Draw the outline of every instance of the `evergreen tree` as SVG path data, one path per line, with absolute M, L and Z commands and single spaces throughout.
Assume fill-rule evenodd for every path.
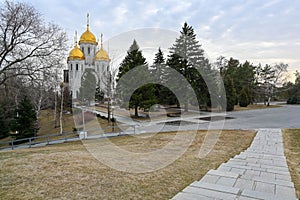
M 37 125 L 36 127 L 37 122 L 36 113 L 31 103 L 26 96 L 25 98 L 23 98 L 19 104 L 17 109 L 16 110 L 16 117 L 15 115 L 14 121 L 11 128 L 13 131 L 19 133 L 17 134 L 16 135 L 16 139 L 31 137 L 35 136 L 38 130 Z
M 122 61 L 120 65 L 119 70 L 117 77 L 117 83 L 119 79 L 129 71 L 134 68 L 138 66 L 146 65 L 146 58 L 143 57 L 142 52 L 139 48 L 138 44 L 137 43 L 135 39 L 127 52 L 127 54 L 123 61 Z
M 95 99 L 96 82 L 96 78 L 93 73 L 93 70 L 91 69 L 86 69 L 84 74 L 82 77 L 81 83 L 81 87 L 79 89 L 79 100 L 82 102 L 88 101 L 89 106 L 90 104 L 90 102 Z
M 224 83 L 224 85 L 226 93 L 226 106 L 227 104 L 226 109 L 227 111 L 231 111 L 234 110 L 234 107 L 236 99 L 236 92 L 234 86 L 233 79 L 229 76 L 231 75 L 227 75 L 225 78 Z
M 167 81 L 168 68 L 166 65 L 166 61 L 164 57 L 163 53 L 159 47 L 157 54 L 156 52 L 155 57 L 154 59 L 151 71 L 151 75 L 155 77 L 154 78 L 157 84 L 155 86 L 155 96 L 158 104 L 170 105 L 177 104 L 177 99 L 173 92 L 168 89 L 165 85 Z
M 221 73 L 224 79 L 225 76 L 229 76 L 233 79 L 233 83 L 237 94 L 237 96 L 235 104 L 237 104 L 240 100 L 241 95 L 243 88 L 247 88 L 248 101 L 249 99 L 250 103 L 254 101 L 254 97 L 255 83 L 255 67 L 247 61 L 243 64 L 239 64 L 241 63 L 236 59 L 230 58 L 230 59 L 225 67 L 221 69 Z
M 247 107 L 250 103 L 250 101 L 247 89 L 244 87 L 241 92 L 239 96 L 239 103 L 240 107 Z
M 0 104 L 0 128 L 1 126 L 0 131 L 0 139 L 8 136 L 9 134 L 9 121 L 6 111 L 5 113 L 5 109 L 4 104 L 3 106 L 1 102 Z
M 190 26 L 185 22 L 180 32 L 180 36 L 178 37 L 173 45 L 170 49 L 170 55 L 167 61 L 167 65 L 182 74 L 192 87 L 196 94 L 198 99 L 198 101 L 202 99 L 201 96 L 209 96 L 208 88 L 207 88 L 203 75 L 207 76 L 206 78 L 208 78 L 211 71 L 211 67 L 208 60 L 204 56 L 204 51 L 199 43 L 196 39 L 196 35 L 192 26 Z M 176 86 L 181 88 L 184 97 L 184 107 L 185 111 L 188 111 L 189 98 L 190 94 L 188 94 L 188 86 L 180 84 Z M 208 102 L 199 102 L 202 104 L 206 104 Z
M 104 98 L 104 91 L 102 91 L 99 84 L 98 84 L 96 88 L 95 96 L 95 100 L 98 100 L 96 101 L 101 102 Z
M 156 52 L 155 57 L 156 58 L 154 58 L 151 72 L 155 77 L 155 81 L 156 79 L 158 83 L 159 82 L 163 83 L 165 80 L 166 67 L 165 60 L 163 53 L 159 47 L 157 54 Z
M 63 106 L 64 110 L 68 110 L 71 111 L 72 109 L 71 110 L 72 106 L 72 94 L 70 90 L 69 91 L 69 87 L 64 87 L 63 94 L 64 95 L 63 100 L 64 98 Z
M 130 94 L 133 85 L 139 85 L 141 80 L 149 78 L 150 74 L 149 70 L 147 66 L 146 60 L 143 56 L 141 51 L 135 39 L 127 52 L 127 54 L 122 62 L 121 62 L 118 73 L 117 78 L 118 85 L 117 86 L 117 93 L 124 103 L 128 105 L 129 108 L 134 108 L 134 112 L 136 117 L 138 117 L 138 107 L 142 108 L 144 106 L 148 107 L 148 104 L 145 104 L 145 101 L 150 101 L 153 96 L 148 94 L 146 96 L 145 94 L 150 92 L 154 93 L 153 89 L 149 90 L 148 86 L 143 86 L 139 88 L 133 92 L 129 100 L 126 94 Z M 139 67 L 135 74 L 127 77 L 126 81 L 121 78 L 127 73 L 137 67 Z M 150 86 L 153 87 L 153 84 Z

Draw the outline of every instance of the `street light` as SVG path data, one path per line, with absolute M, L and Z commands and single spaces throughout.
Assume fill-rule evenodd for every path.
M 114 125 L 115 121 L 114 116 L 114 106 L 111 106 L 112 110 L 112 130 L 114 133 Z
M 82 117 L 83 127 L 83 131 L 85 131 L 85 118 L 84 114 L 86 106 L 82 106 Z

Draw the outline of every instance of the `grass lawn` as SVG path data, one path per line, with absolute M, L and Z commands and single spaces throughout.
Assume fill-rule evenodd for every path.
M 188 185 L 194 181 L 202 178 L 208 170 L 215 169 L 222 163 L 246 149 L 251 143 L 255 135 L 255 131 L 245 131 L 237 130 L 235 131 L 223 131 L 218 141 L 213 150 L 209 153 L 207 157 L 200 159 L 198 155 L 200 147 L 204 139 L 206 132 L 202 131 L 198 131 L 195 139 L 184 155 L 167 167 L 151 173 L 134 174 L 117 171 L 106 166 L 98 161 L 88 152 L 80 141 L 38 148 L 26 149 L 4 152 L 0 152 L 0 180 L 1 184 L 0 195 L 0 199 L 16 199 L 20 198 L 25 199 L 168 199 L 172 197 Z M 175 133 L 174 132 L 156 134 L 146 140 L 128 136 L 111 138 L 112 142 L 125 149 L 142 152 L 150 151 L 156 148 L 161 148 L 169 141 L 173 138 Z M 184 132 L 181 134 L 189 134 L 189 132 Z
M 292 178 L 293 183 L 294 182 L 296 190 L 297 197 L 300 198 L 300 169 L 299 165 L 300 161 L 300 129 L 286 129 L 284 130 L 283 131 L 283 136 L 284 140 L 285 154 L 287 158 L 287 161 Z

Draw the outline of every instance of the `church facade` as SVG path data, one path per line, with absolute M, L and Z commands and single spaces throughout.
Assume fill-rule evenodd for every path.
M 68 70 L 64 71 L 64 79 L 68 82 L 69 88 L 72 93 L 72 99 L 78 99 L 79 93 L 79 89 L 81 85 L 82 78 L 87 69 L 90 69 L 93 73 L 96 79 L 97 85 L 99 85 L 101 90 L 104 91 L 106 90 L 106 83 L 108 79 L 109 71 L 109 67 L 110 59 L 108 53 L 103 49 L 102 33 L 100 39 L 100 45 L 97 41 L 95 35 L 90 31 L 89 20 L 89 16 L 87 16 L 87 26 L 86 31 L 80 36 L 79 43 L 77 40 L 77 32 L 75 35 L 75 44 L 72 50 L 71 50 L 67 59 Z

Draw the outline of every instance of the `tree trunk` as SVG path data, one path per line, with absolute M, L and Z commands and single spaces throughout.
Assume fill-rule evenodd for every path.
M 108 123 L 111 121 L 110 116 L 110 99 L 108 102 Z
M 138 106 L 135 106 L 135 117 L 138 117 Z
M 42 104 L 42 95 L 40 95 L 38 103 L 36 109 L 36 119 L 37 119 L 36 123 L 36 127 L 38 130 L 40 126 L 39 122 L 39 118 L 41 110 Z M 37 134 L 37 131 L 35 131 L 34 135 L 36 138 Z
M 64 133 L 63 132 L 63 127 L 62 120 L 63 114 L 62 116 L 63 112 L 63 108 L 64 94 L 63 96 L 64 91 L 64 87 L 62 87 L 61 92 L 61 102 L 60 117 L 60 134 Z
M 54 105 L 54 128 L 58 127 L 57 126 L 57 93 L 55 90 L 54 96 L 55 94 Z

